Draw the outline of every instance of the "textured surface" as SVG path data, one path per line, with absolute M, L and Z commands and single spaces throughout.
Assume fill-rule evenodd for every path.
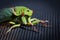
M 34 31 L 25 30 L 21 28 L 18 28 L 14 29 L 7 34 L 5 36 L 4 34 L 9 28 L 10 27 L 6 27 L 0 28 L 0 40 L 56 40 L 54 39 L 58 40 L 58 25 L 57 14 L 57 10 L 53 7 L 47 3 L 33 2 L 20 2 L 12 3 L 11 1 L 11 3 L 13 6 L 18 5 L 23 5 L 28 7 L 34 11 L 32 18 L 35 18 L 33 17 L 44 20 L 46 19 L 49 20 L 49 25 L 51 26 L 47 27 L 43 27 L 39 24 L 38 23 L 36 27 L 39 29 L 39 33 L 33 32 Z M 28 29 L 28 27 L 25 28 Z M 10 6 L 9 4 L 8 6 Z

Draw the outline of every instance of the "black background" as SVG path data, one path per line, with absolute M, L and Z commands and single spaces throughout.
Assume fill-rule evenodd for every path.
M 22 0 L 1 0 L 0 3 L 0 8 L 8 7 L 15 6 L 22 6 L 20 5 L 28 7 L 34 11 L 32 18 L 34 17 L 39 19 L 46 20 L 46 19 L 50 21 L 49 22 L 50 27 L 46 27 L 48 28 L 44 27 L 40 26 L 42 25 L 37 24 L 37 28 L 39 29 L 39 33 L 34 32 L 32 31 L 26 30 L 19 28 L 17 28 L 13 30 L 8 34 L 7 35 L 3 35 L 2 33 L 3 32 L 7 30 L 10 28 L 7 29 L 7 28 L 0 30 L 2 31 L 1 33 L 0 39 L 3 40 L 58 40 L 58 31 L 59 27 L 58 29 L 59 24 L 58 23 L 60 22 L 59 19 L 60 21 L 59 17 L 60 17 L 58 14 L 60 13 L 59 10 L 60 12 L 59 6 L 60 8 L 59 3 L 59 1 L 57 0 L 45 0 L 47 1 L 41 0 L 24 0 L 26 1 Z

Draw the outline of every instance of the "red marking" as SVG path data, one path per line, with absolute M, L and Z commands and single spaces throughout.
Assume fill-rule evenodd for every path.
M 22 16 L 24 16 L 24 12 L 22 12 Z
M 41 23 L 43 27 L 44 26 L 47 27 L 49 25 L 45 23 Z

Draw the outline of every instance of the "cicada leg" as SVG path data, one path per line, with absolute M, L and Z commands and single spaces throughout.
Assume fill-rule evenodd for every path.
M 40 23 L 44 26 L 47 26 L 46 22 L 47 24 L 48 22 L 48 20 L 43 21 L 45 20 L 41 20 L 34 18 L 32 20 L 31 18 L 31 22 L 34 26 L 35 25 L 39 23 Z
M 47 26 L 46 22 L 48 22 L 46 19 L 45 21 L 34 18 L 30 20 L 32 21 L 31 22 L 32 26 L 37 24 L 40 23 L 44 26 Z M 38 28 L 34 27 L 34 30 L 37 31 L 37 29 Z
M 11 24 L 15 24 L 17 23 L 10 21 L 12 22 L 8 22 Z
M 20 24 L 16 24 L 12 26 L 11 27 L 6 33 L 10 32 L 13 28 L 20 27 Z

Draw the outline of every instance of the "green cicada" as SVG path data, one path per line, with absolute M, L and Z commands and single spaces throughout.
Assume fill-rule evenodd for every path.
M 24 6 L 16 6 L 14 7 L 4 8 L 0 10 L 0 23 L 4 23 L 4 21 L 10 21 L 8 23 L 12 24 L 14 26 L 10 26 L 12 27 L 7 31 L 7 34 L 10 30 L 11 32 L 11 29 L 16 27 L 20 27 L 21 25 L 22 24 L 30 26 L 31 25 L 35 25 L 39 23 L 43 23 L 44 24 L 49 21 L 45 20 L 47 21 L 40 20 L 35 18 L 31 19 L 32 13 L 33 15 L 33 11 L 30 9 Z

